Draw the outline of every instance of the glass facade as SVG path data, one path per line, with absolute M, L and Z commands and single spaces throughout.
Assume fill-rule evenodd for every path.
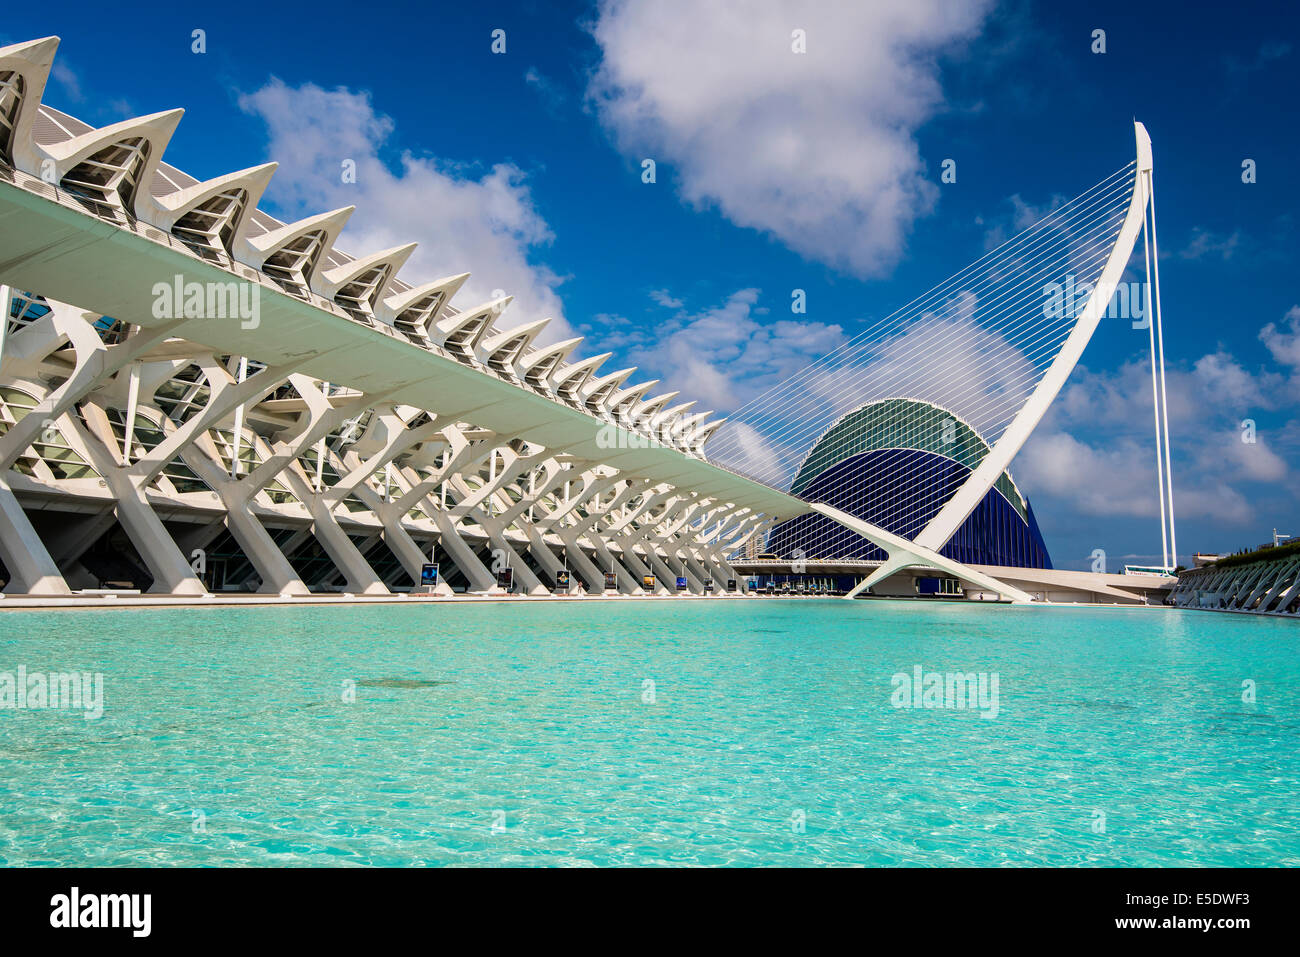
M 826 504 L 895 533 L 913 538 L 941 509 L 988 453 L 988 445 L 967 425 L 937 406 L 909 399 L 889 399 L 863 407 L 843 417 L 814 445 L 795 478 L 791 491 L 806 499 Z M 1005 472 L 940 552 L 947 557 L 969 564 L 1051 568 L 1051 561 L 1030 505 Z M 789 560 L 885 560 L 885 552 L 864 538 L 824 516 L 811 513 L 777 525 L 769 535 L 767 550 Z

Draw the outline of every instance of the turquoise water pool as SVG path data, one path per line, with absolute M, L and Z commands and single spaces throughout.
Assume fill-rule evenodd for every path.
M 1300 630 L 1294 622 L 1200 612 L 765 599 L 750 601 L 652 601 L 30 613 L 0 613 L 0 672 L 103 672 L 103 717 L 90 721 L 79 711 L 0 708 L 0 863 L 8 865 L 441 865 L 445 864 L 1300 865 Z M 997 674 L 998 708 L 895 708 L 900 680 L 922 671 Z M 1245 681 L 1254 682 L 1256 702 L 1242 701 Z

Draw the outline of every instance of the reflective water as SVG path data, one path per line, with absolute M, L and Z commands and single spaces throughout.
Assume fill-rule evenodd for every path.
M 1199 612 L 760 599 L 747 601 L 652 601 L 27 613 L 0 613 L 0 672 L 103 672 L 104 717 L 88 721 L 77 711 L 0 708 L 0 864 L 405 864 L 1300 865 L 1300 630 L 1294 622 Z M 917 665 L 924 671 L 997 674 L 997 709 L 894 707 Z M 1243 701 L 1243 682 L 1253 682 L 1256 702 Z

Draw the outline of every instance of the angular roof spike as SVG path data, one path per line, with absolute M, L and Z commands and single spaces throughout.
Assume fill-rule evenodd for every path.
M 697 428 L 691 438 L 689 448 L 694 451 L 701 452 L 706 441 L 727 419 L 724 418 L 715 420 Z
M 647 391 L 657 385 L 660 380 L 652 379 L 623 389 L 614 396 L 609 405 L 611 410 L 616 410 L 630 406 L 640 400 Z
M 46 37 L 12 44 L 0 48 L 0 60 L 12 58 L 20 58 L 30 63 L 34 66 L 44 65 L 48 67 L 52 64 L 54 56 L 60 41 L 58 36 L 51 35 Z
M 669 431 L 674 424 L 673 420 L 679 418 L 683 413 L 697 404 L 695 399 L 664 410 L 655 415 L 652 421 L 652 425 Z
M 507 296 L 484 303 L 472 309 L 464 310 L 446 317 L 437 323 L 436 329 L 444 335 L 450 335 L 458 329 L 462 329 L 473 320 L 479 333 L 484 332 L 502 309 L 512 301 L 513 297 Z
M 276 161 L 263 164 L 216 177 L 172 192 L 154 201 L 163 212 L 179 214 L 212 194 L 232 186 L 241 186 L 248 191 L 249 208 L 254 208 L 278 167 Z
M 612 356 L 612 351 L 603 354 L 591 357 L 568 365 L 556 370 L 551 376 L 551 380 L 556 391 L 571 399 L 576 399 L 577 390 L 583 385 L 599 366 Z
M 98 152 L 128 139 L 144 138 L 151 146 L 135 176 L 130 213 L 142 219 L 148 205 L 149 186 L 166 147 L 184 113 L 184 109 L 175 109 L 126 120 L 93 130 L 44 147 L 32 144 L 33 153 L 42 159 L 53 160 L 56 178 L 60 182 L 82 162 Z M 35 175 L 41 175 L 38 162 L 36 170 L 24 170 Z
M 382 295 L 384 289 L 417 248 L 418 244 L 413 242 L 370 254 L 333 267 L 318 270 L 313 283 L 314 290 L 324 298 L 333 299 L 342 287 L 378 267 L 386 268 L 386 274 L 376 290 L 373 305 Z
M 431 325 L 441 318 L 450 300 L 469 277 L 469 272 L 432 281 L 390 296 L 382 302 L 378 312 L 381 320 L 394 325 L 401 318 L 407 325 L 418 325 L 429 335 Z
M 487 353 L 495 352 L 520 336 L 526 336 L 525 345 L 537 336 L 552 320 L 548 317 L 505 330 L 499 331 L 481 341 L 480 348 Z
M 636 371 L 637 367 L 630 367 L 596 378 L 589 378 L 583 391 L 583 401 L 591 411 L 596 412 L 603 411 L 609 408 L 610 402 L 617 392 L 619 386 L 631 376 Z
M 488 320 L 484 325 L 481 333 L 478 337 L 478 342 L 503 330 L 497 328 L 496 324 L 502 315 L 513 300 L 513 296 L 504 296 L 490 302 L 487 307 L 490 314 Z
M 15 72 L 23 78 L 22 100 L 17 113 L 12 119 L 12 133 L 9 143 L 0 142 L 0 155 L 4 155 L 7 144 L 9 151 L 7 158 L 18 168 L 33 175 L 40 175 L 41 155 L 37 153 L 32 138 L 32 127 L 36 117 L 60 40 L 56 35 L 0 47 L 0 70 Z
M 481 339 L 479 346 L 480 357 L 491 367 L 502 372 L 514 372 L 514 364 L 537 335 L 551 322 L 551 318 L 544 318 L 509 329 Z
M 69 163 L 74 165 L 102 144 L 146 131 L 156 137 L 162 137 L 163 146 L 175 130 L 184 114 L 184 109 L 178 108 L 120 121 L 106 126 L 93 129 L 43 148 L 49 157 L 61 163 Z
M 680 436 L 684 437 L 693 429 L 698 425 L 704 422 L 709 416 L 713 414 L 713 410 L 707 411 L 683 417 L 675 426 L 675 432 Z
M 305 218 L 243 241 L 238 244 L 242 249 L 236 258 L 256 268 L 261 268 L 267 258 L 288 243 L 310 232 L 321 231 L 325 234 L 324 250 L 329 249 L 355 210 L 356 206 L 347 206 L 332 211 Z
M 438 344 L 453 350 L 467 360 L 474 359 L 474 350 L 478 343 L 487 333 L 500 310 L 511 301 L 512 297 L 507 296 L 483 304 L 475 308 L 449 316 L 433 325 L 429 330 L 430 338 Z
M 636 371 L 638 367 L 634 366 L 612 372 L 594 379 L 590 382 L 591 390 L 604 387 L 611 384 L 616 385 L 620 385 Z
M 644 402 L 631 414 L 634 422 L 651 415 L 666 405 L 666 403 L 678 395 L 679 391 L 672 391 L 649 399 Z
M 566 358 L 571 353 L 584 341 L 583 337 L 576 337 L 539 348 L 527 353 L 520 357 L 517 364 L 525 380 L 537 388 L 545 388 L 550 377 Z
M 235 259 L 260 271 L 290 295 L 307 302 L 312 302 L 311 283 L 315 274 L 355 207 L 350 206 L 288 224 L 250 238 L 239 238 L 236 243 Z
M 251 212 L 255 210 L 278 165 L 275 161 L 224 175 L 174 191 L 160 198 L 150 195 L 144 204 L 141 218 L 169 232 L 183 216 L 220 194 L 235 189 L 242 189 L 247 194 L 241 209 L 234 213 L 234 242 L 230 245 L 235 246 Z

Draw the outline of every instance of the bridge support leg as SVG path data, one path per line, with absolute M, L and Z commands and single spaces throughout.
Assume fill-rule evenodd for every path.
M 71 594 L 71 590 L 4 478 L 0 472 L 0 555 L 9 571 L 11 580 L 5 590 L 9 593 L 58 596 Z M 0 321 L 7 321 L 7 317 L 0 315 Z
M 860 535 L 887 551 L 889 557 L 886 563 L 874 572 L 846 597 L 852 597 L 903 567 L 920 565 L 945 572 L 965 582 L 996 593 L 1012 603 L 1027 603 L 1033 600 L 1027 593 L 897 535 L 863 521 L 851 515 L 820 503 L 810 503 L 812 509 Z
M 867 591 L 876 584 L 898 571 L 916 562 L 912 555 L 895 552 L 888 555 L 886 562 L 861 581 L 848 593 L 843 597 L 851 599 L 863 592 Z

